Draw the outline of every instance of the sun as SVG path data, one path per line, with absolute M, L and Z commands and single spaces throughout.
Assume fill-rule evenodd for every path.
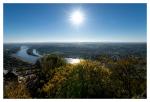
M 79 10 L 75 10 L 77 11 L 72 12 L 70 18 L 71 23 L 73 23 L 75 25 L 81 25 L 82 24 L 84 20 L 84 16 L 82 12 Z

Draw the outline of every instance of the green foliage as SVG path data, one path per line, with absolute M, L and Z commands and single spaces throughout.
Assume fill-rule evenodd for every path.
M 64 59 L 56 55 L 48 55 L 44 56 L 41 60 L 41 64 L 42 72 L 45 73 L 46 73 L 53 69 L 61 66 L 65 64 L 65 63 Z
M 54 69 L 64 65 L 66 64 L 64 59 L 62 57 L 52 54 L 50 55 L 46 55 L 43 57 L 42 57 L 40 61 L 42 62 L 38 63 L 38 66 L 40 66 L 40 72 L 42 78 L 43 76 L 42 80 L 44 78 L 48 79 L 51 78 L 54 72 Z
M 52 78 L 57 68 L 59 68 L 61 66 L 65 66 L 66 64 L 65 60 L 61 57 L 53 54 L 49 54 L 51 55 L 45 55 L 45 56 L 40 59 L 42 60 L 37 61 L 35 65 L 35 68 L 38 68 L 39 70 L 38 74 L 37 72 L 38 78 L 38 79 L 34 85 L 32 86 L 34 86 L 31 90 L 32 95 L 35 97 L 41 98 L 46 96 L 45 95 L 41 90 L 41 89 L 43 86 L 45 84 Z
M 146 65 L 145 68 L 138 67 L 140 62 L 141 61 L 131 58 L 127 58 L 129 59 L 125 59 L 117 61 L 117 63 L 115 63 L 115 65 L 111 68 L 113 73 L 112 76 L 112 82 L 114 85 L 113 89 L 115 90 L 115 97 L 124 98 L 122 97 L 127 98 L 133 98 L 138 96 L 143 97 L 147 97 L 145 96 L 146 94 Z

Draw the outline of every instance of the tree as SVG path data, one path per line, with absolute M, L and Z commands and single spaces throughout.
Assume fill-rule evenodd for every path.
M 37 61 L 35 66 L 40 69 L 39 73 L 37 74 L 38 78 L 38 79 L 35 84 L 34 87 L 35 85 L 34 89 L 33 96 L 40 98 L 41 97 L 45 97 L 45 95 L 41 90 L 41 89 L 45 83 L 47 83 L 54 75 L 56 71 L 54 70 L 61 66 L 65 66 L 66 64 L 65 60 L 63 60 L 65 59 L 61 57 L 53 54 L 48 54 L 50 55 L 46 55 L 43 57 L 38 61 Z M 36 93 L 35 91 L 36 89 Z
M 61 57 L 53 54 L 48 54 L 50 55 L 46 55 L 43 57 L 38 61 L 37 60 L 36 67 L 39 67 L 40 69 L 40 73 L 38 74 L 43 75 L 41 76 L 47 79 L 48 77 L 48 79 L 53 75 L 54 71 L 54 69 L 64 65 L 66 64 L 65 60 Z

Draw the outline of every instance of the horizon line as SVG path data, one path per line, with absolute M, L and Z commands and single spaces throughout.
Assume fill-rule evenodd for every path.
M 129 42 L 125 42 L 121 41 L 123 42 L 119 41 L 114 42 L 116 41 L 85 41 L 81 42 L 77 41 L 71 41 L 73 42 L 69 41 L 65 41 L 67 42 L 61 41 L 63 42 L 59 41 L 54 41 L 52 42 L 3 42 L 3 44 L 12 44 L 10 43 L 14 44 L 19 43 L 17 44 L 28 43 L 147 43 L 147 41 L 143 41 L 139 42 L 141 41 L 137 42 L 133 42 L 127 41 Z

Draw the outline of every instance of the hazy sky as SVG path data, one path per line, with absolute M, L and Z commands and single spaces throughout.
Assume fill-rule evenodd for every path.
M 95 41 L 104 42 L 104 41 L 111 42 L 146 42 L 146 4 L 4 4 L 4 42 L 97 42 Z M 74 25 L 70 20 L 70 16 L 75 10 L 80 10 L 84 16 L 84 21 L 79 25 Z

